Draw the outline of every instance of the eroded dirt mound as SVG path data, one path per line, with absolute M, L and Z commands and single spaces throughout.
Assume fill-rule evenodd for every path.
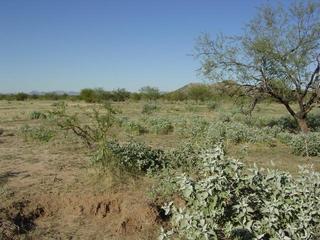
M 157 230 L 159 229 L 159 214 L 156 208 L 142 195 L 133 194 L 128 192 L 109 195 L 96 195 L 83 193 L 79 194 L 59 194 L 61 195 L 48 194 L 30 197 L 30 199 L 18 202 L 9 207 L 2 209 L 3 215 L 0 219 L 0 230 L 5 239 L 19 239 L 19 236 L 23 235 L 33 239 L 70 239 L 156 239 Z

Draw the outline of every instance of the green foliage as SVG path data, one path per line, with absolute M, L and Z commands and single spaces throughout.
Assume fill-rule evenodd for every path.
M 165 118 L 157 117 L 153 117 L 155 118 L 147 118 L 144 120 L 148 126 L 150 132 L 157 134 L 168 134 L 172 132 L 173 132 L 174 128 L 173 125 L 169 119 Z
M 122 127 L 124 128 L 126 132 L 135 134 L 136 135 L 141 135 L 148 132 L 148 130 L 138 122 L 134 121 L 133 121 L 128 120 L 123 123 L 122 122 Z
M 111 100 L 118 102 L 121 102 L 126 100 L 130 98 L 130 91 L 129 93 L 126 89 L 122 88 L 118 88 L 118 89 L 112 91 L 111 93 Z M 106 99 L 109 100 L 110 100 L 110 99 Z
M 209 124 L 209 122 L 202 117 L 196 116 L 186 120 L 188 119 L 181 118 L 175 119 L 175 128 L 177 133 L 183 137 L 193 139 L 198 139 L 204 137 L 206 131 L 207 131 Z
M 94 89 L 90 89 L 86 88 L 87 89 L 82 89 L 80 93 L 80 99 L 85 101 L 86 102 L 91 103 L 98 102 L 98 97 L 95 90 Z
M 176 148 L 166 152 L 167 158 L 171 160 L 168 162 L 168 166 L 172 169 L 178 169 L 182 171 L 188 172 L 192 172 L 194 169 L 198 164 L 198 155 L 200 150 L 191 142 L 185 142 L 181 144 Z
M 297 121 L 290 116 L 286 116 L 278 119 L 271 120 L 268 124 L 268 126 L 277 126 L 285 130 L 288 130 L 292 132 L 296 132 L 299 131 L 299 127 Z M 306 119 L 307 124 L 309 127 L 311 131 L 318 131 L 320 128 L 320 114 L 308 114 L 307 118 Z
M 29 96 L 28 95 L 28 94 L 21 92 L 19 94 L 18 92 L 15 96 L 15 99 L 18 101 L 23 101 L 27 100 Z
M 158 105 L 155 103 L 147 103 L 143 105 L 143 109 L 142 109 L 141 113 L 148 115 L 149 115 L 159 110 L 160 109 Z
M 42 126 L 38 127 L 32 127 L 28 125 L 25 125 L 20 128 L 20 132 L 25 139 L 27 140 L 32 139 L 30 140 L 35 140 L 43 142 L 48 142 L 53 138 L 55 134 L 53 130 L 52 130 L 47 127 Z
M 195 85 L 190 87 L 187 92 L 188 99 L 194 100 L 197 101 L 203 101 L 208 100 L 212 97 L 212 93 L 209 86 L 202 84 L 200 85 Z
M 173 201 L 162 206 L 165 214 L 171 217 L 171 229 L 161 230 L 159 239 L 188 239 L 192 240 L 219 239 L 259 239 L 264 240 L 281 239 L 318 239 L 317 231 L 320 227 L 320 213 L 318 209 L 320 202 L 320 174 L 306 169 L 301 169 L 299 177 L 294 178 L 288 173 L 271 170 L 266 171 L 256 168 L 248 170 L 238 161 L 225 156 L 222 148 L 220 144 L 213 149 L 205 151 L 198 155 L 199 164 L 192 175 L 182 174 L 177 176 L 167 175 L 166 182 L 171 181 L 171 187 L 174 186 L 176 192 L 185 204 L 181 207 L 177 207 Z
M 151 173 L 163 168 L 167 163 L 166 155 L 163 150 L 158 149 L 154 149 L 142 143 L 133 141 L 122 145 L 114 141 L 107 142 L 99 151 L 97 155 L 95 155 L 94 160 L 95 163 L 99 163 L 104 166 L 109 167 L 110 165 L 109 161 L 112 160 L 113 165 L 125 172 L 133 173 L 134 174 Z M 116 161 L 116 164 L 113 162 Z
M 202 142 L 206 144 L 213 144 L 223 140 L 229 141 L 236 144 L 243 143 L 267 143 L 272 145 L 281 129 L 277 127 L 267 127 L 259 128 L 242 123 L 233 121 L 229 118 L 224 121 L 218 121 L 210 123 L 204 119 L 200 117 L 195 117 L 188 121 L 181 121 L 177 123 L 176 129 L 177 133 L 187 138 L 193 139 L 198 142 Z
M 86 101 L 84 102 L 93 103 L 100 103 L 108 101 L 116 101 L 116 102 L 128 100 L 130 96 L 130 92 L 126 91 L 124 88 L 120 88 L 112 91 L 105 91 L 105 90 L 101 88 L 93 89 L 85 88 L 87 89 L 82 89 L 80 93 L 80 99 Z
M 142 87 L 139 91 L 141 95 L 142 98 L 144 99 L 151 100 L 155 100 L 159 99 L 161 95 L 159 89 L 155 87 L 145 86 L 146 87 Z
M 207 108 L 211 111 L 217 110 L 216 109 L 218 105 L 216 101 L 209 101 L 207 104 Z
M 117 113 L 110 104 L 103 105 L 104 108 L 101 112 L 96 109 L 92 109 L 91 113 L 86 113 L 86 117 L 90 120 L 88 122 L 82 121 L 78 114 L 71 114 L 66 111 L 66 106 L 63 102 L 57 106 L 55 110 L 51 111 L 49 114 L 51 121 L 61 129 L 67 132 L 71 132 L 82 140 L 88 147 L 92 147 L 101 141 L 105 141 L 108 137 L 109 129 L 115 124 L 117 120 L 115 116 Z
M 199 58 L 201 65 L 201 73 L 210 80 L 217 81 L 231 79 L 244 84 L 243 88 L 247 95 L 259 98 L 269 97 L 283 105 L 290 115 L 298 120 L 299 116 L 307 116 L 320 99 L 320 93 L 319 78 L 314 76 L 319 75 L 320 57 L 319 53 L 320 33 L 319 29 L 320 23 L 320 6 L 319 1 L 293 1 L 289 4 L 264 4 L 258 8 L 257 14 L 244 27 L 242 33 L 232 36 L 227 36 L 223 34 L 218 34 L 212 39 L 208 34 L 204 34 L 200 37 L 195 49 L 195 56 Z M 301 126 L 301 131 L 307 132 L 306 128 Z M 291 103 L 296 103 L 297 108 L 292 106 Z
M 312 133 L 304 134 L 298 134 L 296 135 L 292 134 L 291 138 L 286 139 L 287 143 L 292 150 L 293 153 L 297 155 L 310 156 L 320 156 L 320 133 L 310 132 Z
M 199 105 L 196 105 L 191 103 L 187 103 L 185 106 L 185 110 L 189 112 L 199 112 L 200 108 L 199 110 Z
M 39 111 L 33 111 L 30 113 L 30 117 L 32 120 L 37 119 L 46 119 L 47 117 L 48 116 L 44 113 Z
M 140 93 L 132 93 L 130 96 L 131 99 L 135 101 L 137 101 L 141 100 L 142 97 Z

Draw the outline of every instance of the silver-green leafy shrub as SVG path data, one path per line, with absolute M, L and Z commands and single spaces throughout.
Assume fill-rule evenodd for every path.
M 218 121 L 210 124 L 206 132 L 205 136 L 207 141 L 214 143 L 223 139 L 230 141 L 237 144 L 240 143 L 272 143 L 275 139 L 279 130 L 278 128 L 274 128 L 266 127 L 262 128 L 250 127 L 245 124 L 237 122 L 224 122 Z
M 127 133 L 130 133 L 136 135 L 141 135 L 148 132 L 148 130 L 142 125 L 138 122 L 136 121 L 128 120 L 123 122 L 122 121 L 121 126 Z
M 175 120 L 175 129 L 177 133 L 181 136 L 188 138 L 200 138 L 204 136 L 208 128 L 209 124 L 209 122 L 202 117 L 196 116 L 189 119 L 179 118 Z
M 134 141 L 130 141 L 129 143 L 121 144 L 115 141 L 111 141 L 106 144 L 104 150 L 113 155 L 113 157 L 117 159 L 117 163 L 118 167 L 128 172 L 137 173 L 141 173 L 154 172 L 160 169 L 164 168 L 168 161 L 166 155 L 164 151 L 160 149 L 152 149 L 151 147 L 147 146 L 143 143 L 138 142 Z M 102 159 L 95 158 L 96 161 L 108 161 L 108 158 Z M 107 163 L 103 163 L 103 165 L 107 166 Z M 110 154 L 106 155 L 110 157 Z
M 306 169 L 301 169 L 299 177 L 293 178 L 290 174 L 274 170 L 265 171 L 255 168 L 250 170 L 244 169 L 243 165 L 238 161 L 225 156 L 222 146 L 218 145 L 212 150 L 203 152 L 198 156 L 200 162 L 197 174 L 190 175 L 184 174 L 177 176 L 168 176 L 176 191 L 185 204 L 179 207 L 172 201 L 163 206 L 164 213 L 171 217 L 171 227 L 162 230 L 158 239 L 188 239 L 192 240 L 223 239 L 241 239 L 282 240 L 319 239 L 320 219 L 320 174 Z
M 310 132 L 312 133 L 304 134 L 293 134 L 291 138 L 287 143 L 292 150 L 293 153 L 297 155 L 310 156 L 320 156 L 320 133 L 318 132 Z
M 141 113 L 149 115 L 155 112 L 160 110 L 160 107 L 155 103 L 146 103 L 145 105 L 144 103 Z
M 145 118 L 144 120 L 150 131 L 151 132 L 155 134 L 168 134 L 174 131 L 174 127 L 172 123 L 169 119 L 160 117 L 153 117 L 151 118 Z

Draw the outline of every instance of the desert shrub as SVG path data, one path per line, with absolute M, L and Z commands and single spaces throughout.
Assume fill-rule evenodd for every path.
M 144 86 L 146 87 L 142 87 L 139 91 L 142 98 L 148 100 L 156 100 L 160 98 L 161 96 L 161 94 L 158 88 L 149 86 Z
M 184 204 L 177 207 L 173 201 L 168 203 L 163 206 L 164 213 L 170 217 L 171 225 L 165 231 L 162 227 L 159 239 L 200 239 L 262 239 L 266 240 L 277 239 L 318 239 L 317 231 L 320 227 L 320 213 L 318 209 L 320 202 L 320 174 L 306 169 L 301 169 L 299 177 L 294 178 L 288 173 L 272 170 L 264 171 L 256 168 L 248 170 L 243 168 L 243 164 L 238 161 L 225 156 L 222 148 L 220 144 L 212 150 L 207 150 L 198 155 L 199 164 L 192 175 L 187 174 L 171 175 L 167 176 L 166 181 L 171 181 L 171 188 L 173 185 L 177 194 Z
M 292 150 L 293 153 L 297 155 L 308 156 L 320 156 L 320 133 L 310 132 L 312 133 L 306 134 L 302 134 L 292 135 L 292 136 L 287 143 Z
M 179 169 L 183 171 L 191 172 L 194 168 L 194 167 L 198 165 L 198 161 L 199 147 L 195 146 L 192 142 L 185 142 L 181 144 L 176 148 L 166 152 L 167 157 L 170 161 L 168 162 L 168 166 L 172 169 Z
M 312 131 L 320 131 L 320 115 L 319 113 L 317 114 L 309 114 L 307 118 L 307 121 L 308 125 Z
M 283 129 L 288 130 L 292 132 L 296 132 L 299 131 L 299 127 L 298 124 L 295 119 L 290 116 L 285 116 L 278 119 L 272 120 L 269 121 L 268 126 L 277 126 Z M 320 127 L 320 114 L 309 114 L 306 120 L 309 127 L 311 131 L 319 131 Z
M 134 141 L 130 141 L 130 142 L 122 145 L 117 142 L 113 141 L 112 142 L 108 142 L 105 146 L 108 151 L 117 159 L 118 163 L 118 167 L 122 169 L 127 172 L 136 173 L 141 173 L 154 172 L 164 167 L 168 162 L 165 154 L 163 150 L 157 149 L 152 149 L 151 147 L 147 146 L 143 143 L 138 142 Z M 100 159 L 100 161 L 108 161 L 108 159 Z
M 199 106 L 194 104 L 188 103 L 185 105 L 185 110 L 188 112 L 196 112 L 200 111 L 200 110 Z
M 277 137 L 280 141 L 281 143 L 288 144 L 292 139 L 294 135 L 294 134 L 284 131 L 283 132 L 279 132 L 277 136 Z
M 172 123 L 169 119 L 165 118 L 147 118 L 149 119 L 145 119 L 147 125 L 151 132 L 157 134 L 168 134 L 172 132 L 173 132 L 174 128 Z
M 47 117 L 48 116 L 44 113 L 39 111 L 33 111 L 30 113 L 30 117 L 32 120 L 37 119 L 46 119 Z
M 283 129 L 291 131 L 297 131 L 295 130 L 299 129 L 297 122 L 291 117 L 289 116 L 285 116 L 277 119 L 271 120 L 268 125 L 268 126 L 272 127 L 273 126 L 277 126 Z
M 49 142 L 54 136 L 54 131 L 50 129 L 47 127 L 42 126 L 38 127 L 32 127 L 28 125 L 25 125 L 20 128 L 20 132 L 25 139 L 27 140 L 32 139 L 30 140 L 35 140 L 45 142 Z
M 216 120 L 223 122 L 231 122 L 233 119 L 233 114 L 223 111 L 225 112 L 222 112 L 220 113 L 218 119 Z
M 147 103 L 143 105 L 143 108 L 141 112 L 144 114 L 150 115 L 151 114 L 159 110 L 160 109 L 157 104 L 153 103 Z
M 100 142 L 105 141 L 108 136 L 109 130 L 117 121 L 116 115 L 118 112 L 113 109 L 111 105 L 107 103 L 103 105 L 104 109 L 101 111 L 96 110 L 98 109 L 93 108 L 91 112 L 86 114 L 86 116 L 89 120 L 88 122 L 84 122 L 76 113 L 72 114 L 67 112 L 65 103 L 62 102 L 52 111 L 48 114 L 50 121 L 62 130 L 66 132 L 72 132 L 76 136 L 80 138 L 88 147 L 92 148 Z
M 24 101 L 28 99 L 29 95 L 25 93 L 21 92 L 18 93 L 14 95 L 15 100 L 20 101 Z
M 208 110 L 213 111 L 216 109 L 218 105 L 217 102 L 213 101 L 209 101 L 207 104 L 207 106 Z
M 271 128 L 267 127 L 263 128 L 250 127 L 245 124 L 237 122 L 226 122 L 216 121 L 218 122 L 211 123 L 208 128 L 206 132 L 205 138 L 208 143 L 215 143 L 219 141 L 225 140 L 230 141 L 236 144 L 243 143 L 268 143 L 270 144 L 274 142 L 277 134 L 279 130 L 278 128 Z
M 174 122 L 175 129 L 178 134 L 183 137 L 196 139 L 202 137 L 207 128 L 209 124 L 204 118 L 200 117 L 194 117 L 190 119 L 180 118 L 176 118 Z
M 131 121 L 130 120 L 126 121 L 123 125 L 122 123 L 122 126 L 126 132 L 131 133 L 137 135 L 141 135 L 148 132 L 148 130 L 143 126 L 139 123 L 135 121 Z

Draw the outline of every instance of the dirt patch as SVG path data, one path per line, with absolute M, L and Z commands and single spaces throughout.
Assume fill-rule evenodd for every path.
M 9 207 L 0 209 L 0 235 L 1 239 L 17 239 L 17 235 L 25 234 L 32 230 L 36 227 L 35 220 L 44 215 L 44 208 L 40 206 L 32 207 L 30 205 L 30 201 L 26 200 L 23 200 L 18 202 L 13 202 Z
M 159 214 L 157 210 L 144 196 L 135 194 L 125 193 L 120 193 L 109 195 L 103 195 L 83 194 L 79 195 L 72 193 L 57 195 L 49 194 L 33 197 L 27 200 L 16 202 L 10 206 L 0 211 L 4 213 L 0 220 L 0 231 L 5 239 L 18 239 L 22 235 L 31 239 L 49 239 L 53 237 L 58 237 L 54 239 L 155 239 L 159 228 Z

